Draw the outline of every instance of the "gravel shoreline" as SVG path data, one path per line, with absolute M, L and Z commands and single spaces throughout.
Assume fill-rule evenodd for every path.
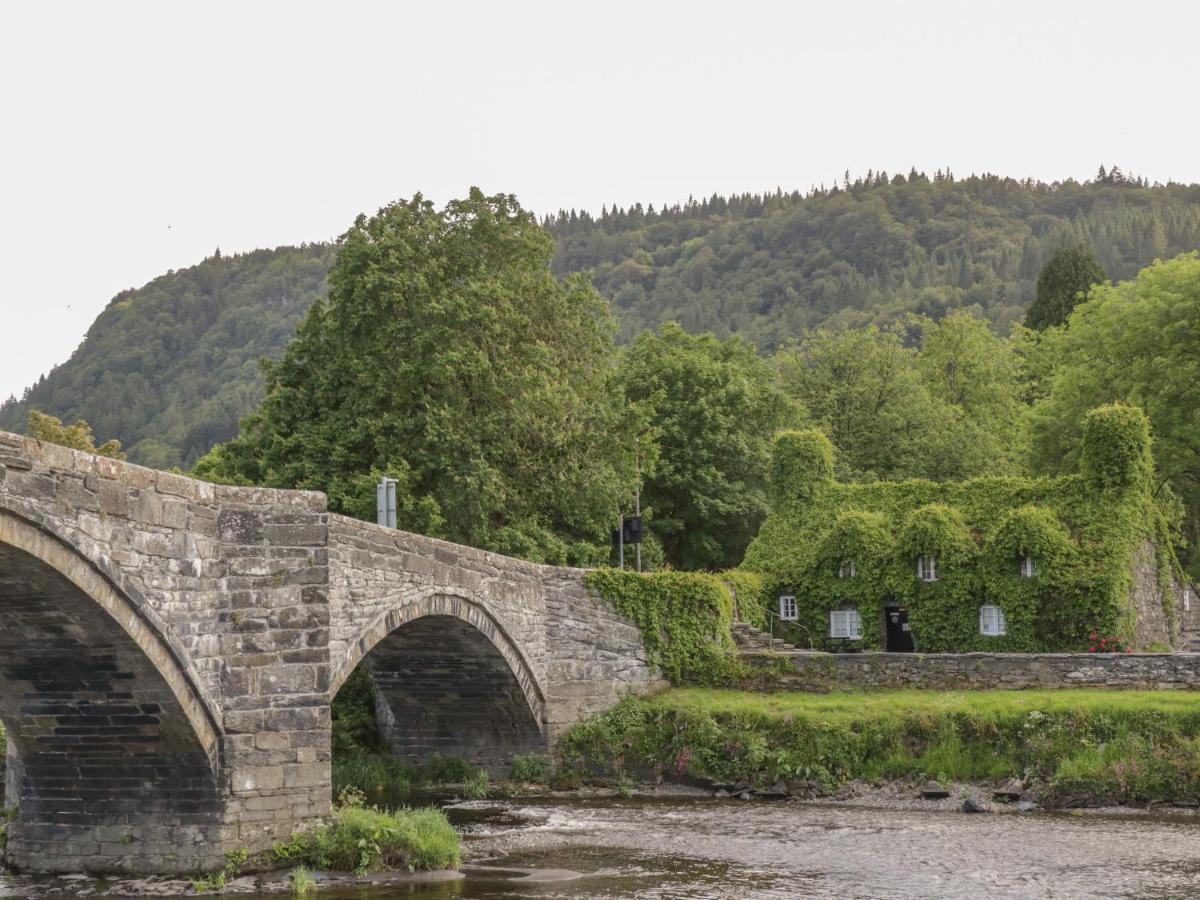
M 848 807 L 897 811 L 921 811 L 946 812 L 961 811 L 964 801 L 971 800 L 982 812 L 1008 814 L 1036 813 L 1054 815 L 1087 816 L 1108 816 L 1200 819 L 1200 808 L 1169 805 L 1146 807 L 1113 805 L 1047 809 L 1034 802 L 1023 805 L 1019 800 L 1005 801 L 993 799 L 994 792 L 1002 786 L 990 783 L 949 782 L 942 786 L 949 793 L 945 799 L 926 799 L 921 795 L 925 782 L 917 778 L 873 783 L 856 781 L 842 785 L 833 793 L 822 793 L 814 788 L 789 793 L 785 796 L 770 790 L 762 792 L 740 785 L 720 785 L 706 786 L 676 783 L 636 784 L 631 793 L 607 786 L 591 786 L 565 791 L 546 791 L 512 796 L 540 796 L 563 800 L 592 798 L 603 799 L 630 796 L 637 798 L 744 800 L 750 802 L 779 802 L 831 807 Z

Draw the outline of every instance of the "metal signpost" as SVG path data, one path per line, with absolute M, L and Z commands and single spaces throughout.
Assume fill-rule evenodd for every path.
M 397 479 L 383 477 L 377 486 L 377 524 L 392 528 L 397 528 Z

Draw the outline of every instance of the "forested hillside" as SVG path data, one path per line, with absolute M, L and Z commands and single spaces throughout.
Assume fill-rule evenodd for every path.
M 238 420 L 259 406 L 262 381 L 260 358 L 278 356 L 316 297 L 325 292 L 325 279 L 335 251 L 328 243 L 224 256 L 218 253 L 196 266 L 163 275 L 141 288 L 120 293 L 109 302 L 69 361 L 56 368 L 28 390 L 23 402 L 8 402 L 0 410 L 0 429 L 25 430 L 28 409 L 34 408 L 70 421 L 87 419 L 100 439 L 118 438 L 128 449 L 130 460 L 159 467 L 188 466 L 215 443 L 236 434 Z
M 1048 184 L 987 176 L 956 179 L 947 173 L 889 176 L 883 172 L 813 192 L 717 197 L 668 208 L 607 209 L 598 217 L 572 211 L 544 221 L 557 243 L 553 266 L 558 275 L 591 269 L 599 292 L 611 300 L 624 343 L 668 320 L 678 320 L 689 333 L 741 334 L 768 352 L 815 329 L 893 323 L 913 311 L 938 320 L 951 310 L 975 311 L 1004 334 L 1029 305 L 1040 268 L 1054 251 L 1066 243 L 1086 243 L 1112 280 L 1128 279 L 1149 262 L 1200 247 L 1200 185 L 1149 186 L 1114 169 L 1087 183 Z M 0 407 L 0 429 L 23 430 L 30 407 L 70 421 L 87 419 L 99 440 L 120 439 L 132 460 L 157 466 L 190 465 L 212 445 L 235 435 L 239 419 L 257 407 L 261 394 L 260 357 L 278 358 L 313 300 L 323 293 L 335 246 L 318 244 L 211 258 L 113 298 L 74 355 L 17 399 Z
M 558 241 L 554 269 L 560 273 L 591 269 L 599 291 L 612 300 L 625 340 L 673 319 L 690 332 L 739 333 L 768 350 L 815 328 L 883 324 L 913 312 L 937 318 L 954 309 L 967 309 L 992 321 L 1001 333 L 1025 315 L 1041 265 L 1065 243 L 1086 243 L 1113 280 L 1128 279 L 1153 260 L 1200 248 L 1200 185 L 1149 186 L 1114 169 L 1089 182 L 1047 184 L 988 175 L 957 180 L 949 173 L 895 175 L 881 173 L 812 192 L 712 198 L 667 208 L 608 209 L 596 219 L 586 213 L 562 213 L 545 223 Z

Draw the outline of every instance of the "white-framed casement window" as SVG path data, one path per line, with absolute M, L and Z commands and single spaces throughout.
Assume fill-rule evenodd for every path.
M 788 621 L 796 621 L 798 618 L 798 611 L 795 595 L 782 595 L 778 597 L 779 607 L 779 616 L 781 620 Z
M 927 582 L 933 582 L 938 580 L 937 563 L 937 559 L 935 555 L 922 555 L 917 558 L 917 575 L 920 580 Z
M 1020 562 L 1020 576 L 1026 578 L 1034 578 L 1038 573 L 1038 569 L 1034 560 L 1031 556 L 1025 555 Z
M 838 574 L 838 578 L 855 578 L 857 573 L 856 570 L 856 564 L 854 560 L 848 560 L 841 563 L 839 567 Z
M 1002 609 L 997 605 L 987 604 L 980 607 L 979 618 L 980 635 L 991 636 L 1002 636 L 1006 634 L 1006 620 Z
M 857 610 L 851 609 L 834 610 L 830 612 L 830 637 L 857 640 L 862 638 L 862 627 L 861 618 Z

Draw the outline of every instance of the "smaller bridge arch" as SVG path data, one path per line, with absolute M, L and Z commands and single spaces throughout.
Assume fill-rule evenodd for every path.
M 330 682 L 332 698 L 359 664 L 366 664 L 376 683 L 376 708 L 382 734 L 394 754 L 415 763 L 433 754 L 462 757 L 497 770 L 507 767 L 513 755 L 546 750 L 546 701 L 529 661 L 496 618 L 478 600 L 453 589 L 430 589 L 418 598 L 388 610 L 376 618 L 351 645 L 349 653 Z

